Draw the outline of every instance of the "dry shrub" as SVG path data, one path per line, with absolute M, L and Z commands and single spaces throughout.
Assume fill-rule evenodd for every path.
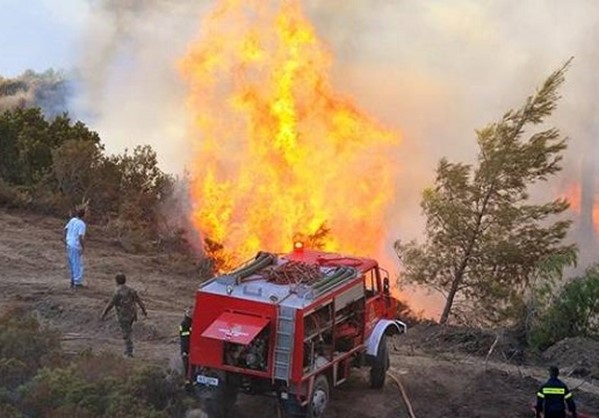
M 0 358 L 0 386 L 8 390 L 12 390 L 16 388 L 27 380 L 26 374 L 23 373 L 26 367 L 25 363 L 15 358 Z
M 22 395 L 21 405 L 24 413 L 31 416 L 134 417 L 170 417 L 169 409 L 178 403 L 179 390 L 175 381 L 168 378 L 167 374 L 159 368 L 139 365 L 128 360 L 108 354 L 93 355 L 89 352 L 75 358 L 67 368 L 43 368 L 37 376 L 21 389 Z
M 419 313 L 413 310 L 407 301 L 402 300 L 398 300 L 397 314 L 397 318 L 405 323 L 409 327 L 411 327 L 424 322 L 423 315 L 422 313 Z
M 10 208 L 22 208 L 26 206 L 29 199 L 26 193 L 20 191 L 18 187 L 12 186 L 6 182 L 0 177 L 0 206 L 4 206 Z
M 159 417 L 182 416 L 188 403 L 180 387 L 179 376 L 169 375 L 165 369 L 132 361 L 110 354 L 96 354 L 86 351 L 74 357 L 68 356 L 61 351 L 57 333 L 41 327 L 35 317 L 18 307 L 0 317 L 0 417 L 30 416 L 35 417 L 140 417 Z
M 15 364 L 20 364 L 21 376 L 12 376 L 9 380 L 27 379 L 34 375 L 48 357 L 61 349 L 57 332 L 42 328 L 36 318 L 24 308 L 18 306 L 0 317 L 0 359 L 6 371 L 12 370 Z
M 4 404 L 0 403 L 0 417 L 7 418 L 20 418 L 23 416 L 19 410 L 15 407 L 9 404 Z

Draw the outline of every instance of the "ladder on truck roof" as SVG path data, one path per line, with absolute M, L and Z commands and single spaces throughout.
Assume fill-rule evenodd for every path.
M 275 379 L 283 380 L 288 384 L 290 375 L 293 355 L 295 324 L 295 317 L 296 309 L 288 306 L 279 305 L 278 313 L 276 335 L 276 339 L 274 351 L 274 375 Z

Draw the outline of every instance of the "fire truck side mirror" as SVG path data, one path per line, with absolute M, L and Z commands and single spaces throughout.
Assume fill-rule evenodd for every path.
M 390 294 L 390 286 L 388 277 L 385 277 L 383 280 L 383 291 L 386 295 Z

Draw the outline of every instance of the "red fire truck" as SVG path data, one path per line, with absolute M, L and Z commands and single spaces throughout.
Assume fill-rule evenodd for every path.
M 278 398 L 281 410 L 286 418 L 322 417 L 329 400 L 330 389 L 346 381 L 352 367 L 370 366 L 370 386 L 380 389 L 384 384 L 389 362 L 387 336 L 405 332 L 407 325 L 396 319 L 397 301 L 390 295 L 388 273 L 371 259 L 322 252 L 305 249 L 297 242 L 292 252 L 284 255 L 260 252 L 257 256 L 230 273 L 216 277 L 202 284 L 197 291 L 190 345 L 190 376 L 209 416 L 221 418 L 230 414 L 238 393 L 270 395 Z

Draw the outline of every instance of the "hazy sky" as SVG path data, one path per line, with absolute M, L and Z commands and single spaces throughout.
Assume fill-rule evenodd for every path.
M 67 70 L 71 68 L 74 60 L 75 46 L 77 37 L 81 32 L 88 15 L 87 1 L 79 0 L 0 0 L 0 75 L 6 77 L 16 76 L 27 69 L 43 71 L 49 68 L 63 69 Z

